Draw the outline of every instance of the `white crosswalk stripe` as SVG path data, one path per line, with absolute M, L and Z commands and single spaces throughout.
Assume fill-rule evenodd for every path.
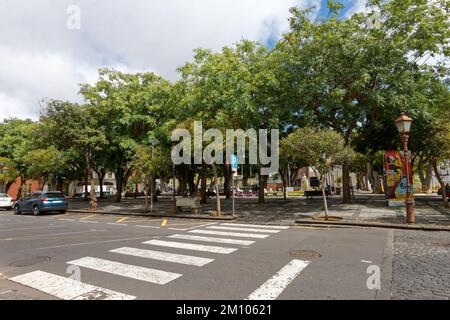
M 279 230 L 270 230 L 266 229 L 262 230 L 260 229 L 236 227 L 218 226 L 210 226 L 206 228 L 208 229 L 225 230 L 238 231 L 249 232 L 253 232 L 260 233 L 258 232 L 265 233 L 278 233 L 281 231 Z
M 176 235 L 167 236 L 170 238 L 199 241 L 210 242 L 212 242 L 229 244 L 246 245 L 250 245 L 254 243 L 256 241 L 244 240 L 233 239 L 221 238 L 210 237 L 200 236 L 188 235 L 178 234 L 174 234 Z
M 233 252 L 237 250 L 236 248 L 231 248 L 214 246 L 194 244 L 190 243 L 175 242 L 171 241 L 154 240 L 143 242 L 145 244 L 175 248 L 191 250 L 208 252 L 224 254 L 228 254 Z
M 43 292 L 61 299 L 68 300 L 132 300 L 136 298 L 135 296 L 125 294 L 113 291 L 92 285 L 80 282 L 76 280 L 37 270 L 32 272 L 14 277 L 9 279 L 10 280 Z
M 139 257 L 164 261 L 183 264 L 188 265 L 199 266 L 203 266 L 215 260 L 214 259 L 185 255 L 169 253 L 157 251 L 142 249 L 126 247 L 115 249 L 109 252 L 117 253 Z
M 104 272 L 144 281 L 159 284 L 165 284 L 183 275 L 181 274 L 169 272 L 132 265 L 91 257 L 86 257 L 68 262 L 66 263 L 74 265 L 86 268 Z
M 265 238 L 269 237 L 269 235 L 259 234 L 243 233 L 229 232 L 216 231 L 212 230 L 207 230 L 198 229 L 194 230 L 191 230 L 188 232 L 202 234 L 214 235 L 229 236 L 237 237 L 256 238 Z
M 250 227 L 256 228 L 260 228 L 277 229 L 284 230 L 289 228 L 289 226 L 281 226 L 263 225 L 244 224 L 234 223 L 222 223 L 219 225 L 231 226 Z
M 267 281 L 260 287 L 251 294 L 248 298 L 250 300 L 272 300 L 276 299 L 293 280 L 301 273 L 303 269 L 307 267 L 310 261 L 306 261 L 295 259 L 293 260 L 276 273 L 272 278 Z

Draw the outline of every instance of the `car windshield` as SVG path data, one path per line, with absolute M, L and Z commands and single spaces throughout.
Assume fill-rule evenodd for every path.
M 50 193 L 45 193 L 44 197 L 47 198 L 62 198 L 65 196 L 60 192 L 48 192 Z
M 6 194 L 0 193 L 0 198 L 8 198 L 8 196 Z

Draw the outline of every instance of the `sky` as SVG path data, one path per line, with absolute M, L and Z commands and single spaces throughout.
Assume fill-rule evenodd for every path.
M 43 99 L 59 99 L 82 103 L 82 98 L 78 93 L 80 83 L 96 83 L 98 68 L 108 67 L 127 72 L 151 71 L 170 80 L 178 80 L 177 68 L 193 58 L 193 49 L 200 47 L 209 48 L 215 51 L 244 39 L 254 40 L 272 46 L 288 28 L 289 8 L 296 6 L 304 8 L 315 6 L 314 17 L 328 16 L 325 0 L 41 0 L 0 0 L 0 120 L 12 117 L 37 120 Z M 365 0 L 341 0 L 346 7 L 342 14 L 346 16 L 364 9 Z

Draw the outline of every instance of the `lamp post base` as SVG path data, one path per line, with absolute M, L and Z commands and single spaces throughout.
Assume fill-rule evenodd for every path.
M 414 211 L 413 202 L 411 199 L 407 199 L 406 202 L 406 223 L 410 224 L 414 224 L 415 222 L 415 218 Z

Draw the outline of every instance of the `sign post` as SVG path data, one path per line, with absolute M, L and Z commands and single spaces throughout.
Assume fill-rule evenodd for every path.
M 238 162 L 237 155 L 232 155 L 231 158 L 232 176 L 232 214 L 234 217 L 235 213 L 235 197 L 234 178 L 238 168 Z

